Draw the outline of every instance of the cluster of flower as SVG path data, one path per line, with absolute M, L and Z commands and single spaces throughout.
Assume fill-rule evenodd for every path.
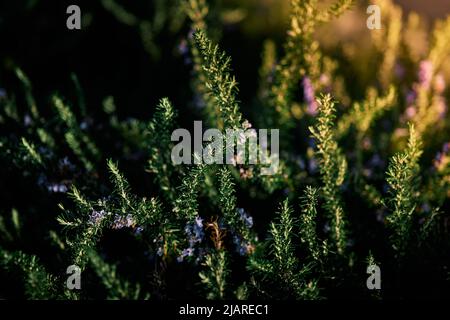
M 71 179 L 63 179 L 65 180 L 57 179 L 54 180 L 60 180 L 59 182 L 49 181 L 49 179 L 44 173 L 40 173 L 38 177 L 38 181 L 37 182 L 39 186 L 47 190 L 52 193 L 64 193 L 68 192 L 71 183 Z M 76 169 L 75 164 L 74 166 L 66 156 L 58 161 L 58 175 L 69 176 L 73 175 Z M 43 148 L 38 149 L 40 153 L 45 155 L 47 151 L 47 156 L 52 156 L 49 153 L 49 149 Z
M 111 214 L 103 210 L 99 211 L 93 210 L 89 217 L 88 223 L 93 226 L 99 225 L 103 219 L 107 217 L 107 216 Z
M 41 187 L 47 190 L 52 193 L 65 193 L 68 191 L 68 187 L 66 183 L 60 182 L 61 183 L 54 182 L 50 182 L 47 177 L 44 173 L 40 173 L 38 177 L 37 184 Z
M 66 193 L 68 190 L 67 186 L 65 184 L 59 183 L 49 183 L 47 186 L 47 188 L 49 192 L 58 193 Z
M 242 256 L 246 255 L 254 251 L 254 245 L 247 239 L 245 239 L 240 235 L 235 232 L 234 233 L 233 238 L 233 242 L 236 246 L 236 251 Z M 253 218 L 242 208 L 238 208 L 238 212 L 241 220 L 245 223 L 245 227 L 249 229 L 253 227 Z
M 115 213 L 113 222 L 111 224 L 111 228 L 117 230 L 125 228 L 133 228 L 136 235 L 140 235 L 143 231 L 143 227 L 137 226 L 135 220 L 131 214 L 124 216 L 116 214 Z M 88 224 L 94 226 L 98 225 L 107 217 L 113 214 L 104 210 L 97 211 L 93 210 L 88 219 Z
M 248 228 L 252 228 L 253 224 L 253 219 L 248 213 L 247 214 L 243 208 L 239 208 L 238 211 L 239 214 L 241 219 L 245 222 L 245 224 Z
M 242 256 L 244 256 L 248 254 L 253 252 L 255 248 L 254 245 L 249 242 L 245 240 L 240 236 L 238 235 L 234 235 L 233 238 L 233 242 L 236 246 L 236 251 Z
M 204 231 L 203 220 L 201 217 L 197 216 L 194 221 L 195 222 L 190 222 L 186 224 L 185 228 L 185 232 L 188 238 L 189 247 L 184 249 L 181 254 L 177 259 L 178 262 L 182 262 L 186 257 L 190 257 L 194 256 L 195 246 L 203 241 L 204 237 Z
M 135 226 L 135 222 L 131 214 L 129 214 L 125 216 L 120 216 L 122 215 L 115 214 L 113 223 L 112 224 L 112 229 L 116 229 L 131 228 Z

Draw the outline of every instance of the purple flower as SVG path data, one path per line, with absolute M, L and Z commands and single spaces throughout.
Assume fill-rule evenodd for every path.
M 126 215 L 128 216 L 122 216 L 117 214 L 114 216 L 114 220 L 112 226 L 113 229 L 120 229 L 134 226 L 135 224 L 135 222 L 131 214 Z
M 110 213 L 105 212 L 104 210 L 98 211 L 95 210 L 90 214 L 88 224 L 93 225 L 97 225 L 101 223 L 101 221 Z
M 32 120 L 32 119 L 29 114 L 25 114 L 24 119 L 24 126 L 28 126 L 27 127 L 31 125 L 33 121 Z
M 204 235 L 203 224 L 203 220 L 201 217 L 197 216 L 194 220 L 193 222 L 189 222 L 186 224 L 184 229 L 188 239 L 189 244 L 188 248 L 183 250 L 183 254 L 177 259 L 179 262 L 183 261 L 184 257 L 193 255 L 195 245 L 203 241 L 205 234 Z M 190 253 L 187 255 L 185 254 Z
M 194 249 L 192 248 L 187 248 L 183 250 L 182 253 L 177 259 L 178 262 L 182 262 L 184 259 L 184 258 L 193 256 L 194 254 Z
M 47 185 L 47 188 L 49 192 L 58 193 L 64 193 L 68 191 L 68 189 L 66 185 L 62 184 L 55 183 L 51 183 Z
M 200 217 L 198 215 L 195 219 L 195 225 L 200 228 L 203 228 L 203 219 Z
M 307 113 L 310 115 L 315 116 L 317 113 L 317 103 L 315 99 L 315 93 L 311 81 L 308 77 L 304 77 L 303 80 L 303 92 L 305 101 L 307 104 Z
M 243 208 L 239 208 L 238 211 L 239 214 L 242 221 L 244 221 L 245 225 L 249 228 L 251 228 L 253 225 L 253 219 L 250 215 L 245 212 Z
M 7 96 L 6 90 L 2 88 L 0 88 L 0 99 L 6 98 Z
M 433 66 L 432 62 L 428 60 L 425 60 L 420 63 L 418 78 L 419 76 L 419 85 L 426 89 L 430 87 L 433 75 Z
M 236 235 L 234 235 L 233 238 L 233 242 L 236 246 L 236 251 L 242 256 L 246 255 L 249 251 L 249 247 L 248 243 L 243 240 L 240 236 Z
M 204 236 L 203 225 L 203 221 L 201 217 L 197 216 L 195 219 L 195 222 L 192 224 L 190 224 L 190 228 L 189 232 L 185 232 L 196 240 L 196 242 L 201 242 Z M 185 230 L 189 229 L 189 228 L 188 224 L 185 229 Z
M 444 153 L 449 153 L 450 149 L 450 142 L 448 142 L 444 144 L 443 149 L 442 149 Z
M 204 236 L 203 227 L 203 220 L 199 217 L 197 216 L 195 219 L 195 224 L 193 225 L 193 229 L 194 233 L 197 238 L 200 238 Z
M 142 229 L 144 228 L 140 226 L 136 228 L 134 232 L 135 234 L 136 235 L 141 235 L 144 229 Z

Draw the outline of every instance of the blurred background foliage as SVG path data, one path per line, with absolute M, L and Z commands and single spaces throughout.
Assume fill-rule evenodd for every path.
M 178 0 L 161 0 L 124 2 L 119 0 L 77 1 L 82 11 L 82 31 L 70 31 L 65 26 L 67 6 L 73 2 L 65 1 L 20 0 L 0 3 L 0 33 L 2 44 L 0 55 L 0 83 L 13 83 L 15 78 L 12 69 L 17 66 L 24 70 L 33 84 L 38 101 L 45 101 L 52 91 L 67 92 L 71 85 L 70 74 L 75 71 L 83 88 L 96 88 L 85 92 L 91 111 L 99 107 L 104 97 L 113 94 L 118 105 L 126 105 L 127 116 L 148 115 L 149 108 L 155 105 L 161 96 L 173 97 L 175 106 L 181 104 L 188 99 L 187 86 L 173 83 L 186 84 L 189 77 L 189 69 L 178 52 L 178 46 L 186 33 L 186 17 Z M 289 0 L 249 0 L 243 1 L 221 0 L 215 1 L 208 18 L 212 27 L 228 52 L 233 58 L 233 66 L 240 84 L 240 98 L 247 103 L 254 95 L 258 85 L 253 80 L 257 75 L 261 58 L 260 54 L 264 39 L 271 38 L 278 44 L 282 44 L 288 24 Z M 370 54 L 373 43 L 365 24 L 365 1 L 357 1 L 359 10 L 352 10 L 337 20 L 320 28 L 318 37 L 325 51 L 336 55 L 336 48 L 358 67 L 358 61 L 369 61 L 363 57 Z M 430 30 L 434 17 L 445 17 L 449 5 L 447 1 L 432 0 L 425 5 L 419 1 L 398 1 L 405 9 L 418 11 L 425 19 L 421 21 L 425 30 Z M 417 59 L 424 58 L 429 39 L 426 31 L 418 30 L 409 44 L 416 47 Z M 350 69 L 348 77 L 352 79 L 351 72 L 359 72 L 357 79 L 364 79 L 366 66 L 360 66 L 361 70 Z M 357 83 L 358 87 L 365 88 L 366 83 Z M 321 1 L 324 7 L 331 1 Z M 178 53 L 179 59 L 171 58 Z M 403 19 L 407 20 L 408 16 L 404 14 Z

